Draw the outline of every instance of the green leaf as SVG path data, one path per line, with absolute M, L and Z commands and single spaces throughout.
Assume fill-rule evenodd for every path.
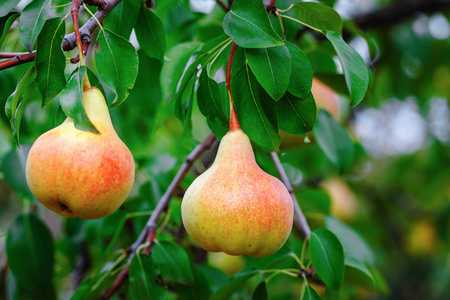
M 321 2 L 331 7 L 333 7 L 336 2 L 336 0 L 318 0 Z
M 86 73 L 88 77 L 88 79 L 92 87 L 95 87 L 99 89 L 103 95 L 106 100 L 107 98 L 106 93 L 100 81 L 96 75 L 87 67 L 86 68 L 87 72 Z M 110 104 L 109 102 L 108 104 Z
M 199 82 L 199 86 L 197 92 L 197 100 L 199 108 L 202 114 L 207 117 L 208 125 L 213 124 L 210 128 L 215 132 L 215 130 L 219 125 L 221 128 L 220 133 L 227 130 L 229 121 L 227 117 L 229 110 L 225 110 L 229 105 L 228 98 L 223 99 L 221 90 L 217 82 L 210 78 L 205 70 L 203 70 L 200 76 Z
M 314 126 L 313 131 L 318 145 L 330 161 L 342 172 L 349 168 L 353 161 L 354 153 L 354 144 L 347 130 L 343 127 L 327 112 L 321 109 L 318 114 L 317 122 Z
M 260 272 L 259 270 L 252 270 L 248 271 L 242 272 L 232 277 L 230 281 L 221 287 L 212 295 L 211 300 L 225 300 L 230 299 L 234 292 L 235 292 L 243 287 L 248 280 Z
M 17 13 L 10 13 L 0 18 L 0 49 L 2 45 L 8 31 L 13 23 L 19 16 L 19 14 Z
M 311 233 L 309 244 L 309 250 L 312 264 L 321 280 L 329 287 L 333 289 L 338 289 L 342 284 L 344 272 L 344 253 L 343 248 L 337 237 L 330 231 L 324 228 L 320 228 Z
M 26 179 L 25 168 L 26 158 L 26 154 L 23 148 L 18 149 L 13 147 L 0 161 L 0 173 L 2 173 L 6 182 L 23 198 L 26 198 L 32 201 L 34 198 L 28 186 Z
M 168 51 L 166 55 L 167 59 L 164 64 L 161 73 L 160 78 L 163 83 L 163 102 L 168 103 L 176 92 L 177 87 L 180 81 L 180 79 L 186 67 L 185 67 L 194 52 L 200 49 L 201 44 L 197 42 L 190 42 L 186 43 L 179 44 Z
M 369 77 L 368 70 L 363 60 L 356 50 L 347 44 L 337 32 L 331 31 L 327 31 L 326 36 L 333 45 L 336 51 L 344 73 L 348 89 L 351 96 L 351 105 L 354 107 L 360 103 L 366 93 L 368 87 Z
M 291 60 L 291 65 L 290 80 L 289 85 L 287 90 L 293 95 L 300 98 L 306 98 L 311 90 L 313 76 L 311 64 L 307 56 L 294 44 L 290 42 L 286 42 L 286 45 L 289 51 Z
M 320 300 L 321 298 L 318 294 L 311 286 L 307 285 L 305 286 L 305 290 L 302 298 L 300 299 L 303 300 Z
M 246 49 L 246 55 L 250 68 L 260 84 L 273 99 L 278 100 L 283 96 L 289 86 L 291 70 L 291 63 L 289 51 L 286 46 L 278 46 L 280 47 L 275 47 L 259 49 Z
M 254 292 L 252 298 L 254 300 L 266 300 L 268 299 L 268 295 L 267 291 L 266 282 L 264 281 L 262 281 L 257 287 Z
M 22 43 L 29 52 L 31 52 L 35 41 L 44 25 L 45 21 L 46 21 L 50 10 L 51 0 L 34 0 L 29 3 L 24 9 L 20 17 L 19 27 L 20 33 L 20 39 Z
M 127 40 L 107 29 L 100 32 L 98 38 L 99 46 L 98 51 L 95 55 L 96 63 L 98 72 L 103 81 L 110 87 L 112 91 L 116 93 L 116 97 L 112 103 L 111 108 L 117 107 L 119 105 L 126 99 L 134 85 L 138 71 L 138 55 L 133 45 Z
M 135 29 L 137 39 L 142 50 L 150 57 L 162 60 L 166 51 L 167 47 L 166 34 L 163 22 L 161 20 L 155 13 L 148 9 L 142 4 L 141 8 Z
M 158 268 L 162 276 L 168 280 L 172 282 L 189 283 L 193 283 L 193 276 L 190 265 L 189 259 L 186 253 L 183 248 L 178 245 L 168 241 L 163 241 L 160 243 L 158 243 L 153 246 L 153 259 L 155 264 Z
M 330 230 L 338 237 L 344 248 L 346 258 L 351 257 L 355 258 L 365 264 L 368 264 L 369 266 L 373 266 L 375 260 L 373 251 L 367 243 L 355 230 L 331 216 L 327 216 L 325 219 L 325 226 Z
M 202 64 L 208 53 L 202 53 L 190 58 L 196 58 L 187 68 L 181 78 L 179 86 L 176 91 L 175 104 L 175 116 L 183 121 L 190 115 L 187 112 L 189 108 L 185 105 L 192 103 L 192 98 L 191 96 L 193 88 Z M 184 92 L 187 91 L 187 93 Z
M 281 140 L 278 134 L 277 121 L 277 105 L 265 91 L 258 82 L 246 63 L 236 74 L 232 80 L 231 86 L 234 104 L 239 122 L 242 129 L 249 137 L 252 140 L 267 150 L 272 151 L 277 151 Z
M 53 299 L 53 292 L 52 281 L 54 261 L 54 248 L 53 237 L 48 229 L 35 215 L 21 215 L 15 219 L 8 229 L 6 240 L 6 252 L 10 269 L 18 283 L 30 293 L 34 295 L 47 295 L 49 299 Z
M 130 0 L 122 0 L 111 10 L 103 22 L 104 27 L 108 29 L 122 37 L 128 40 L 131 34 L 133 27 L 135 27 L 138 17 L 140 9 L 140 1 Z
M 62 49 L 62 43 L 65 32 L 65 19 L 57 18 L 47 20 L 37 40 L 37 48 L 35 61 L 36 71 L 36 84 L 43 98 L 42 103 L 43 106 L 47 104 L 58 94 L 63 90 L 66 84 L 65 73 L 65 56 Z
M 302 134 L 312 130 L 316 120 L 317 112 L 316 104 L 311 93 L 304 99 L 301 99 L 292 95 L 287 91 L 286 94 L 277 102 L 278 114 L 278 125 L 280 129 L 286 132 L 294 134 Z
M 24 73 L 21 77 L 18 82 L 15 90 L 8 98 L 6 102 L 5 109 L 6 116 L 10 119 L 10 123 L 14 137 L 18 146 L 19 146 L 19 135 L 21 118 L 23 114 L 27 101 L 30 97 L 33 91 L 35 86 L 30 84 L 33 83 L 35 72 L 35 67 L 33 66 Z
M 81 130 L 95 133 L 99 133 L 95 127 L 90 121 L 85 111 L 83 103 L 83 80 L 87 70 L 86 66 L 81 66 L 78 70 L 73 73 L 69 80 L 65 89 L 61 92 L 60 96 L 60 100 L 61 106 L 65 114 L 72 119 L 73 119 L 75 127 Z
M 142 254 L 135 255 L 130 264 L 129 271 L 129 293 L 130 299 L 155 300 L 166 299 L 168 291 L 161 286 L 155 283 L 157 279 L 158 275 L 156 267 L 153 262 L 151 256 Z
M 358 270 L 368 277 L 372 282 L 373 283 L 374 283 L 374 279 L 373 276 L 365 264 L 356 258 L 351 256 L 346 256 L 345 259 L 345 265 L 354 269 Z
M 294 4 L 293 10 L 297 18 L 302 24 L 311 28 L 317 31 L 326 31 L 330 30 L 338 32 L 342 32 L 342 21 L 340 15 L 333 9 L 329 6 L 314 2 L 301 2 Z
M 182 300 L 198 300 L 209 299 L 211 295 L 210 285 L 208 279 L 206 275 L 197 265 L 191 264 L 191 268 L 193 273 L 194 279 L 193 283 L 189 285 L 177 283 L 175 284 L 175 288 L 178 297 Z
M 2 17 L 6 15 L 14 8 L 19 4 L 20 0 L 3 0 L 0 4 L 0 17 Z M 1 43 L 0 45 L 1 47 Z
M 264 5 L 261 0 L 236 0 L 233 3 L 229 12 L 225 16 L 223 22 L 223 27 L 226 34 L 232 38 L 235 43 L 244 48 L 265 48 L 284 45 L 284 43 L 274 30 L 270 22 Z

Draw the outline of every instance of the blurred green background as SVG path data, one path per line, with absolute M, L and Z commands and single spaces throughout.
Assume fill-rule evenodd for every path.
M 360 105 L 350 111 L 345 93 L 339 96 L 339 121 L 348 128 L 357 146 L 353 166 L 346 172 L 340 175 L 314 142 L 287 147 L 289 137 L 284 137 L 280 158 L 294 186 L 299 202 L 313 230 L 335 220 L 326 215 L 331 215 L 355 229 L 370 246 L 376 265 L 384 280 L 380 279 L 376 288 L 346 280 L 340 299 L 450 299 L 450 109 L 450 5 L 428 10 L 426 3 L 441 1 L 338 0 L 333 7 L 344 17 L 364 24 L 365 37 L 348 37 L 347 41 L 360 53 L 372 70 L 369 92 Z M 111 112 L 114 125 L 119 135 L 132 152 L 137 164 L 136 182 L 130 197 L 120 210 L 104 219 L 89 221 L 62 218 L 47 210 L 31 196 L 24 180 L 24 164 L 29 147 L 38 136 L 55 126 L 58 97 L 42 110 L 37 89 L 24 113 L 20 134 L 20 149 L 15 144 L 6 115 L 0 112 L 0 267 L 4 266 L 6 259 L 4 248 L 7 228 L 17 216 L 32 207 L 48 226 L 55 239 L 55 282 L 61 299 L 68 299 L 78 279 L 80 264 L 88 263 L 90 271 L 101 268 L 105 261 L 104 252 L 117 230 L 117 222 L 136 212 L 144 212 L 125 221 L 119 230 L 116 248 L 125 248 L 133 242 L 148 217 L 148 211 L 152 210 L 189 152 L 210 133 L 206 120 L 195 106 L 192 119 L 192 134 L 186 135 L 182 123 L 173 116 L 163 97 L 163 91 L 167 78 L 161 75 L 162 63 L 139 52 L 139 74 L 135 86 L 126 102 Z M 223 13 L 217 6 L 209 15 L 196 10 L 207 11 L 207 1 L 169 1 L 157 1 L 156 12 L 165 22 L 169 48 L 179 43 L 192 40 L 205 41 L 220 32 Z M 214 157 L 214 150 L 195 164 L 194 170 L 184 180 L 170 206 L 166 227 L 158 238 L 175 240 L 184 247 L 194 262 L 203 265 L 206 261 L 206 253 L 196 248 L 181 226 L 180 205 L 182 193 L 199 173 L 205 169 Z M 268 284 L 269 295 L 275 299 L 292 299 L 300 294 L 300 281 L 279 276 Z M 19 78 L 28 66 L 22 65 L 0 72 L 0 107 L 4 107 L 7 97 L 12 93 Z M 338 84 L 334 87 L 325 70 L 319 65 L 321 53 L 312 47 L 304 50 L 311 59 L 316 76 L 339 91 Z M 364 18 L 378 9 L 398 8 L 397 19 L 363 23 Z M 20 43 L 17 26 L 6 38 L 2 51 L 25 51 Z M 277 174 L 266 153 L 257 152 L 258 161 L 266 171 Z M 315 37 L 307 32 L 295 38 L 300 45 L 308 45 Z M 301 239 L 295 227 L 288 244 L 301 247 Z M 235 297 L 247 300 L 250 288 L 245 288 Z M 422 3 L 422 11 L 409 12 L 408 7 Z M 278 8 L 285 8 L 294 1 L 277 1 Z M 314 45 L 328 47 L 323 41 L 315 40 Z M 256 263 L 250 258 L 246 258 L 247 266 Z M 69 64 L 65 71 L 70 74 L 73 68 Z M 348 22 L 347 33 L 353 27 Z M 107 90 L 110 99 L 114 96 Z

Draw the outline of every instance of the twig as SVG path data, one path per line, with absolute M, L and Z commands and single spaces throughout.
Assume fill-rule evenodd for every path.
M 439 11 L 450 8 L 450 0 L 423 0 L 419 1 L 409 1 L 406 6 L 404 1 L 398 1 L 393 4 L 379 10 L 360 16 L 355 17 L 354 21 L 360 28 L 365 29 L 371 27 L 386 27 L 400 22 L 407 18 L 413 16 L 416 12 L 421 12 L 425 13 L 430 12 Z
M 308 269 L 304 269 L 302 268 L 299 273 L 298 276 L 298 277 L 302 277 L 304 276 L 306 278 L 310 278 L 314 276 L 315 272 L 315 270 L 313 266 L 312 266 Z
M 228 7 L 220 0 L 216 0 L 216 3 L 226 12 L 228 12 L 230 9 L 230 7 Z
M 98 24 L 96 19 L 101 23 L 109 13 L 121 0 L 114 0 L 108 1 L 104 0 L 102 6 L 99 6 L 97 12 L 81 27 L 79 31 L 82 44 L 86 44 L 89 45 L 91 41 L 90 37 L 93 31 L 97 28 Z M 63 41 L 63 47 L 62 45 L 64 51 L 69 51 L 73 49 L 77 46 L 76 43 L 76 38 L 75 33 L 71 33 L 66 35 Z
M 128 277 L 129 266 L 136 252 L 138 247 L 148 241 L 149 245 L 142 252 L 149 254 L 152 246 L 156 237 L 156 231 L 157 223 L 161 214 L 165 210 L 169 203 L 175 190 L 201 154 L 211 147 L 216 139 L 214 135 L 210 134 L 201 144 L 197 145 L 191 153 L 187 157 L 184 163 L 179 170 L 164 194 L 161 198 L 138 238 L 129 249 L 128 265 L 121 271 L 112 285 L 103 295 L 101 299 L 110 299 Z
M 270 155 L 280 176 L 282 181 L 285 185 L 293 201 L 295 217 L 294 220 L 294 224 L 300 231 L 304 238 L 309 238 L 311 231 L 304 215 L 298 203 L 288 177 L 282 165 L 278 156 L 276 152 L 271 152 Z
M 0 70 L 2 70 L 6 69 L 32 61 L 35 59 L 36 52 L 35 51 L 31 53 L 27 53 L 16 55 L 11 58 L 7 60 L 3 61 L 0 62 Z M 1 58 L 9 58 L 7 57 L 0 57 Z M 9 54 L 13 54 L 11 53 L 6 53 Z
M 264 4 L 267 12 L 269 13 L 276 9 L 276 0 L 264 0 Z
M 27 54 L 31 54 L 28 52 L 0 52 L 0 59 L 5 58 L 13 58 L 13 57 Z M 34 50 L 33 52 L 35 52 Z

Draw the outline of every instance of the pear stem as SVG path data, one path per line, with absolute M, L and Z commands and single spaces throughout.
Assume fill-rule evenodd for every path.
M 271 152 L 270 155 L 281 178 L 281 180 L 285 185 L 288 191 L 291 196 L 293 202 L 295 218 L 294 219 L 294 224 L 298 229 L 305 239 L 309 239 L 311 231 L 304 215 L 298 203 L 294 192 L 291 184 L 278 156 L 276 152 Z
M 216 140 L 214 135 L 210 134 L 201 144 L 197 145 L 191 153 L 187 157 L 184 163 L 180 168 L 164 194 L 159 201 L 157 205 L 140 234 L 137 240 L 132 244 L 128 250 L 129 255 L 128 260 L 128 265 L 120 272 L 115 280 L 108 290 L 103 295 L 101 299 L 110 299 L 114 294 L 127 279 L 129 274 L 129 265 L 134 257 L 139 246 L 147 242 L 149 246 L 144 248 L 143 253 L 146 254 L 151 254 L 151 246 L 153 245 L 156 238 L 156 228 L 160 216 L 166 209 L 170 201 L 175 190 L 198 158 L 207 150 L 211 147 Z
M 91 85 L 88 78 L 87 74 L 86 73 L 83 79 L 83 91 L 86 91 L 91 89 Z
M 230 124 L 229 131 L 237 130 L 241 128 L 238 120 L 234 106 L 231 90 L 231 71 L 233 59 L 238 46 L 237 44 L 233 42 L 230 52 L 227 65 L 226 74 L 226 84 L 228 92 L 230 103 Z
M 79 24 L 78 17 L 79 19 L 79 11 L 81 3 L 81 0 L 73 0 L 71 10 L 72 17 L 75 31 L 76 40 L 76 44 L 79 51 L 79 56 L 80 66 L 86 65 L 85 64 L 85 60 L 82 45 L 80 33 Z

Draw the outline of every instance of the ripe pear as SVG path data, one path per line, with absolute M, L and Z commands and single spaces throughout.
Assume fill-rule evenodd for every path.
M 47 208 L 65 217 L 77 217 L 85 219 L 94 219 L 103 217 L 115 211 L 126 199 L 133 185 L 135 173 L 135 166 L 132 154 L 118 136 L 113 127 L 106 102 L 101 92 L 97 88 L 93 87 L 83 93 L 83 104 L 87 115 L 89 119 L 100 133 L 94 133 L 80 130 L 75 127 L 72 119 L 68 118 L 59 126 L 41 135 L 32 146 L 28 155 L 26 166 L 26 178 L 31 191 L 36 198 Z
M 239 127 L 231 130 L 222 138 L 216 158 L 212 166 L 192 183 L 184 195 L 181 207 L 183 223 L 188 233 L 197 244 L 204 249 L 211 252 L 224 252 L 230 255 L 250 255 L 258 257 L 268 256 L 276 252 L 286 241 L 291 231 L 293 222 L 293 203 L 289 193 L 283 183 L 276 178 L 266 173 L 258 166 L 248 137 Z

